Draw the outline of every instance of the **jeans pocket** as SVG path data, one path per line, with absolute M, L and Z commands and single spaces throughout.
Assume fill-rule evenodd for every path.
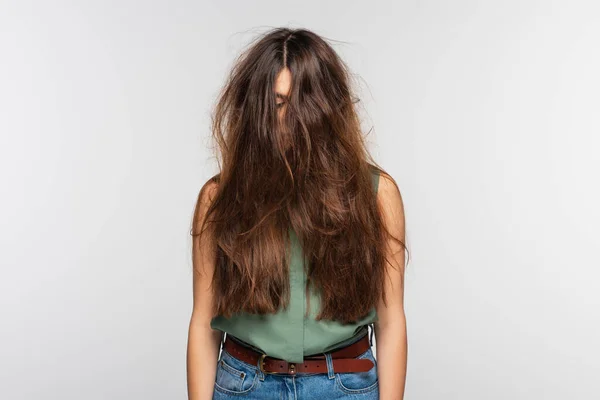
M 346 393 L 353 394 L 366 393 L 378 389 L 377 363 L 372 351 L 372 347 L 368 347 L 370 348 L 362 354 L 356 357 L 358 359 L 368 359 L 373 362 L 373 366 L 369 371 L 357 372 L 335 373 L 335 377 L 336 383 L 339 389 Z
M 215 382 L 215 389 L 225 394 L 236 395 L 243 395 L 251 392 L 257 387 L 259 375 L 257 366 L 253 366 L 234 357 L 223 348 L 217 367 Z

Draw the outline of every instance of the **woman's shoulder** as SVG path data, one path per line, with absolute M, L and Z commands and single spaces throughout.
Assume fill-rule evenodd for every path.
M 218 191 L 219 185 L 218 174 L 212 177 L 205 182 L 200 189 L 197 196 L 195 209 L 194 214 L 194 226 L 198 223 L 203 220 L 205 215 L 208 211 L 213 202 L 216 197 Z
M 394 191 L 399 193 L 399 188 L 397 183 L 395 179 L 383 169 L 375 165 L 371 165 L 372 174 L 375 187 L 376 191 L 379 194 L 381 191 L 382 196 L 386 196 L 393 195 Z
M 206 200 L 214 198 L 215 195 L 219 187 L 220 179 L 220 174 L 216 174 L 210 178 L 204 183 L 200 189 L 200 193 L 199 197 L 206 199 Z
M 380 170 L 379 187 L 377 194 L 377 199 L 381 204 L 384 211 L 384 220 L 395 221 L 404 220 L 404 202 L 398 185 L 395 179 L 388 173 L 381 171 Z

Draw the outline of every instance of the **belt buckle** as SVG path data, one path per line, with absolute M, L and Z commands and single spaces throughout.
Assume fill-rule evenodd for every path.
M 295 375 L 296 373 L 296 367 L 295 363 L 288 363 L 289 365 L 288 372 L 277 372 L 265 371 L 264 368 L 264 359 L 268 356 L 264 353 L 260 355 L 259 362 L 259 370 L 265 374 L 280 375 L 289 375 L 287 374 Z

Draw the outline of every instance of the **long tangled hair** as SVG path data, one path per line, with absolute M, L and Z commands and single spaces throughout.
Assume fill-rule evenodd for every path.
M 237 59 L 219 96 L 212 118 L 212 132 L 222 160 L 219 173 L 211 178 L 201 189 L 193 218 L 191 235 L 197 240 L 209 231 L 216 248 L 215 268 L 211 284 L 214 297 L 213 315 L 231 316 L 241 312 L 261 314 L 276 312 L 289 304 L 290 235 L 293 230 L 302 248 L 307 281 L 306 291 L 313 290 L 320 295 L 322 308 L 316 318 L 352 323 L 367 315 L 384 294 L 385 264 L 385 246 L 388 233 L 384 226 L 372 182 L 372 172 L 383 170 L 375 164 L 367 151 L 349 82 L 349 69 L 325 40 L 310 30 L 279 28 L 271 30 L 254 41 Z M 275 91 L 275 79 L 284 67 L 291 72 L 292 82 L 285 114 L 278 119 Z M 205 219 L 198 214 L 200 200 L 212 181 L 217 185 Z

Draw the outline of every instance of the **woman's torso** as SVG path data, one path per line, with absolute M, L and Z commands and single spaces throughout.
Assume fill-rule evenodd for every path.
M 377 313 L 375 307 L 363 318 L 354 323 L 348 324 L 342 324 L 336 321 L 324 320 L 317 321 L 315 318 L 320 308 L 320 296 L 312 291 L 308 292 L 310 309 L 307 314 L 306 276 L 303 265 L 304 261 L 302 251 L 295 233 L 291 228 L 289 232 L 292 248 L 290 263 L 290 303 L 286 310 L 280 309 L 277 313 L 261 315 L 246 313 L 234 314 L 230 319 L 219 315 L 211 320 L 211 328 L 220 330 L 269 356 L 283 359 L 290 362 L 302 362 L 304 356 L 331 351 L 351 343 L 368 333 L 368 325 L 377 321 Z M 377 194 L 379 179 L 379 172 L 373 168 L 372 176 L 374 190 Z

